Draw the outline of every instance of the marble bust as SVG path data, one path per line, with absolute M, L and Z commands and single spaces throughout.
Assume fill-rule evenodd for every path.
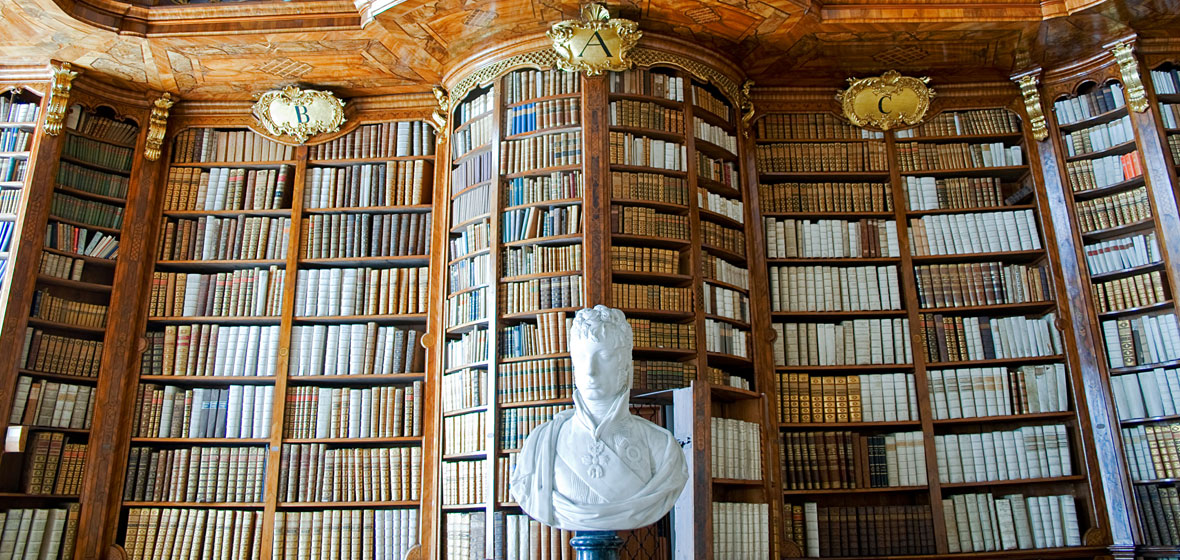
M 669 512 L 689 479 L 683 452 L 671 434 L 664 428 L 631 414 L 628 406 L 633 372 L 632 354 L 633 333 L 622 311 L 601 305 L 577 311 L 569 337 L 569 346 L 574 372 L 574 408 L 560 413 L 528 434 L 510 481 L 510 494 L 531 518 L 555 528 L 580 531 L 607 531 L 632 529 L 650 525 Z

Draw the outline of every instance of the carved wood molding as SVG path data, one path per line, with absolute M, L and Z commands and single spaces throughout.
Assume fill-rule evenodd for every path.
M 1118 65 L 1112 53 L 1102 50 L 1091 56 L 1068 65 L 1046 71 L 1042 80 L 1042 93 L 1043 101 L 1050 105 L 1061 97 L 1076 95 L 1080 88 L 1092 83 L 1103 84 L 1113 80 L 1121 82 Z
M 65 13 L 78 20 L 123 35 L 142 37 L 159 37 L 183 35 L 221 35 L 285 31 L 359 30 L 361 26 L 361 13 L 353 2 L 346 0 L 298 0 L 279 2 L 253 2 L 244 4 L 236 2 L 214 3 L 195 5 L 173 5 L 147 6 L 115 0 L 51 0 Z

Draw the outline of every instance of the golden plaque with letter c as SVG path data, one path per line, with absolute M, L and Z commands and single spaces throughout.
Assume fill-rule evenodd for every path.
M 904 126 L 912 126 L 921 122 L 927 111 L 935 92 L 927 86 L 929 78 L 917 78 L 902 76 L 897 72 L 891 70 L 879 77 L 865 78 L 861 79 L 849 78 L 850 85 L 848 89 L 837 93 L 836 99 L 841 102 L 844 115 L 856 126 L 884 131 Z

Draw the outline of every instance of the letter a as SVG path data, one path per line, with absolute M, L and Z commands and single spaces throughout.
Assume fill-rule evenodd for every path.
M 593 44 L 595 44 L 601 48 L 604 52 L 606 57 L 609 58 L 613 56 L 606 44 L 604 39 L 601 37 L 600 32 L 596 30 L 593 34 L 592 38 L 585 44 L 581 52 L 577 53 L 579 57 L 584 57 L 584 53 L 587 48 Z M 594 39 L 598 39 L 595 43 Z

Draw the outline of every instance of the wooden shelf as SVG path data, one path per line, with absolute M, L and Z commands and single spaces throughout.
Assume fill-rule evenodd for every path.
M 728 148 L 699 137 L 694 137 L 694 147 L 698 152 L 724 161 L 737 162 L 738 158 L 737 154 L 732 151 Z
M 941 487 L 945 489 L 973 489 L 981 487 L 1023 485 L 1062 483 L 1072 483 L 1085 481 L 1086 477 L 1082 475 L 1040 478 L 986 481 L 964 482 L 958 483 L 942 482 Z
M 453 159 L 451 163 L 452 167 L 453 168 L 485 152 L 489 152 L 492 145 L 490 142 L 473 148 L 461 155 Z
M 862 318 L 905 317 L 908 313 L 904 310 L 878 310 L 846 311 L 842 310 L 830 311 L 775 311 L 771 313 L 772 319 L 783 319 L 842 320 Z
M 1121 375 L 1148 371 L 1159 368 L 1173 368 L 1180 367 L 1180 360 L 1170 360 L 1170 361 L 1137 365 L 1131 366 L 1127 366 L 1116 368 L 1110 368 L 1110 375 Z
M 502 176 L 505 179 L 510 179 L 522 177 L 548 175 L 556 172 L 569 171 L 581 171 L 583 167 L 582 163 L 548 167 L 506 174 Z
M 311 375 L 307 376 L 289 375 L 287 379 L 287 385 L 350 385 L 387 384 L 408 384 L 417 381 L 425 381 L 426 377 L 425 373 L 398 373 L 396 374 L 368 374 L 346 375 Z
M 688 209 L 687 205 L 654 200 L 638 199 L 618 198 L 612 197 L 610 202 L 614 205 L 648 207 L 663 211 L 667 213 L 673 213 L 682 214 L 687 213 Z
M 738 486 L 761 487 L 765 485 L 765 481 L 760 479 L 758 480 L 724 478 L 723 478 L 714 477 L 711 482 L 716 485 L 733 486 Z
M 1066 162 L 1071 162 L 1090 159 L 1096 159 L 1112 155 L 1121 155 L 1135 150 L 1136 147 L 1134 139 L 1105 149 L 1066 157 Z
M 904 170 L 900 173 L 904 176 L 920 176 L 941 178 L 960 177 L 996 177 L 1015 181 L 1025 176 L 1029 171 L 1029 165 L 1024 164 L 1012 166 L 1000 166 L 965 168 L 954 168 L 919 170 Z
M 1102 124 L 1112 121 L 1125 115 L 1127 110 L 1125 104 L 1124 106 L 1084 119 L 1071 123 L 1062 123 L 1058 122 L 1058 128 L 1063 132 L 1070 132 L 1087 128 L 1098 124 Z
M 545 399 L 526 401 L 508 402 L 500 401 L 497 406 L 502 409 L 521 408 L 536 406 L 563 405 L 568 405 L 572 406 L 574 403 L 571 396 L 568 398 L 563 398 Z
M 680 109 L 684 106 L 685 102 L 661 97 L 657 97 L 640 94 L 613 92 L 609 92 L 609 100 L 615 100 L 620 99 L 649 102 L 676 109 Z
M 646 282 L 650 284 L 655 284 L 669 286 L 678 286 L 693 280 L 693 275 L 663 273 L 620 270 L 615 269 L 611 271 L 611 275 L 612 281 L 635 282 Z
M 354 207 L 334 207 L 306 208 L 302 211 L 306 214 L 342 214 L 379 213 L 384 214 L 397 213 L 424 214 L 432 212 L 433 207 L 429 204 L 421 204 L 417 205 L 402 205 L 380 206 Z
M 491 185 L 494 181 L 490 179 L 473 183 L 462 188 L 458 191 L 451 194 L 449 199 L 452 201 L 466 193 L 480 187 Z
M 780 430 L 822 430 L 845 429 L 885 430 L 894 428 L 917 427 L 921 425 L 920 421 L 915 420 L 913 421 L 892 421 L 870 422 L 780 422 L 779 425 Z
M 501 242 L 501 246 L 506 247 L 518 247 L 536 245 L 551 245 L 572 244 L 572 242 L 581 242 L 583 239 L 583 233 L 576 233 L 574 234 L 566 234 L 532 238 L 509 242 Z
M 1081 236 L 1084 242 L 1088 243 L 1122 236 L 1131 233 L 1153 229 L 1155 225 L 1153 217 L 1142 220 L 1108 228 L 1083 232 Z
M 240 168 L 259 168 L 278 167 L 282 165 L 296 166 L 298 162 L 293 160 L 276 160 L 272 161 L 246 161 L 224 162 L 206 162 L 168 163 L 169 166 L 175 168 L 229 168 L 233 169 Z
M 155 317 L 149 316 L 147 319 L 149 323 L 168 325 L 180 325 L 188 323 L 231 325 L 258 325 L 262 326 L 277 325 L 281 322 L 281 318 L 276 316 L 185 316 Z
M 1165 301 L 1139 307 L 1098 313 L 1099 320 L 1105 320 L 1114 319 L 1134 315 L 1151 313 L 1168 310 L 1173 308 L 1173 300 L 1165 300 Z
M 35 317 L 29 317 L 27 320 L 29 326 L 52 329 L 60 331 L 69 331 L 97 335 L 101 335 L 105 334 L 105 327 L 95 327 L 75 325 L 68 323 L 52 321 Z
M 135 147 L 134 142 L 130 145 L 121 143 L 92 134 L 86 133 L 70 128 L 64 128 L 64 131 L 73 136 L 76 136 L 118 147 L 134 150 Z
M 731 134 L 735 134 L 735 125 L 730 120 L 725 118 L 699 106 L 692 102 L 692 112 L 694 117 L 699 117 L 713 125 L 722 128 Z
M 536 319 L 538 315 L 547 313 L 566 312 L 572 314 L 583 307 L 578 306 L 576 307 L 552 308 L 541 309 L 522 312 L 501 314 L 501 318 L 507 320 L 521 320 Z
M 269 438 L 169 438 L 147 437 L 131 437 L 131 444 L 191 445 L 243 446 L 257 445 L 265 445 L 269 444 Z
M 1072 196 L 1075 201 L 1093 199 L 1115 194 L 1138 187 L 1145 185 L 1145 180 L 1143 174 L 1136 177 L 1109 185 L 1090 189 L 1080 190 L 1071 190 Z
M 504 136 L 500 141 L 510 141 L 550 134 L 572 132 L 581 132 L 582 128 L 582 123 L 576 123 L 535 129 L 530 131 L 520 132 L 512 135 Z
M 875 179 L 880 182 L 889 182 L 891 173 L 887 170 L 882 171 L 759 171 L 758 175 L 762 181 L 770 181 L 778 179 L 809 181 L 822 181 L 826 182 L 843 181 L 870 182 Z
M 931 421 L 935 426 L 944 425 L 951 426 L 956 425 L 973 426 L 986 423 L 1029 422 L 1052 420 L 1069 420 L 1075 418 L 1075 413 L 1070 411 L 1054 412 L 1036 413 L 1005 415 L 947 419 L 935 419 Z
M 721 247 L 714 246 L 703 242 L 701 246 L 704 251 L 732 262 L 742 264 L 746 264 L 746 258 L 745 256 Z
M 325 316 L 296 316 L 292 318 L 295 323 L 304 324 L 338 324 L 374 322 L 380 324 L 399 325 L 418 324 L 425 323 L 429 316 L 423 312 L 419 314 L 395 314 L 373 315 L 347 315 Z
M 919 308 L 918 312 L 925 314 L 961 315 L 970 314 L 1002 314 L 1006 315 L 1013 314 L 1027 314 L 1046 313 L 1056 308 L 1056 302 L 1052 301 L 1015 303 L 982 305 L 939 307 L 925 307 Z
M 745 294 L 749 294 L 749 289 L 725 282 L 709 278 L 703 278 L 704 282 L 732 290 Z
M 224 260 L 211 259 L 207 260 L 157 260 L 156 265 L 159 270 L 168 270 L 202 272 L 206 271 L 213 272 L 219 272 L 252 268 L 267 268 L 275 266 L 285 270 L 286 260 L 277 259 L 269 260 L 243 260 L 229 259 Z
M 1180 414 L 1176 414 L 1174 415 L 1158 416 L 1152 417 L 1138 418 L 1126 420 L 1121 420 L 1119 424 L 1126 426 L 1161 422 L 1180 421 Z
M 525 362 L 545 359 L 564 358 L 569 358 L 569 352 L 564 352 L 562 353 L 541 354 L 519 357 L 501 357 L 497 359 L 497 363 L 502 364 Z
M 1092 282 L 1103 282 L 1120 278 L 1128 277 L 1150 272 L 1163 270 L 1163 260 L 1158 262 L 1097 274 L 1091 274 L 1090 278 Z
M 614 171 L 626 172 L 649 173 L 660 174 L 675 177 L 687 177 L 687 171 L 674 170 L 659 168 L 635 165 L 611 163 L 610 168 Z
M 946 255 L 912 255 L 913 264 L 936 264 L 959 263 L 994 261 L 1021 263 L 1036 261 L 1045 256 L 1045 249 L 1005 251 L 997 252 L 952 254 Z
M 37 274 L 37 282 L 40 284 L 49 284 L 69 288 L 75 290 L 100 294 L 109 295 L 112 290 L 112 286 L 103 284 L 72 280 L 43 274 Z
M 306 165 L 311 166 L 336 167 L 360 164 L 378 163 L 382 163 L 394 161 L 435 160 L 436 155 L 413 155 L 411 156 L 381 156 L 375 157 L 353 158 L 323 159 L 309 159 Z
M 714 222 L 721 225 L 740 230 L 746 227 L 747 225 L 733 218 L 701 207 L 698 211 L 699 216 L 703 219 Z
M 867 219 L 895 219 L 895 214 L 891 211 L 878 212 L 866 211 L 827 211 L 823 212 L 762 212 L 762 216 L 766 218 L 791 219 L 812 221 L 816 220 L 837 219 L 848 219 L 852 220 Z
M 536 103 L 560 99 L 582 98 L 581 92 L 577 92 L 575 93 L 567 93 L 545 96 L 514 102 L 506 105 L 506 108 L 514 108 L 526 105 L 532 103 Z
M 335 502 L 285 502 L 279 501 L 276 506 L 279 510 L 296 509 L 345 509 L 388 508 L 402 508 L 419 507 L 419 501 L 402 500 L 404 501 L 359 501 L 349 502 L 345 501 Z
M 632 234 L 612 233 L 611 238 L 612 242 L 621 242 L 635 244 L 640 246 L 676 249 L 682 249 L 690 245 L 692 241 L 685 239 L 640 235 Z
M 243 209 L 229 210 L 164 210 L 163 215 L 168 217 L 185 218 L 226 217 L 235 217 L 240 215 L 266 217 L 290 217 L 292 211 L 289 207 L 282 209 L 253 209 L 247 210 Z
M 896 265 L 901 263 L 900 257 L 791 257 L 787 258 L 766 258 L 767 265 L 785 265 L 818 266 L 849 265 L 854 266 L 865 266 Z
M 453 265 L 463 260 L 469 259 L 478 256 L 490 253 L 490 247 L 470 252 L 462 256 L 454 258 L 450 261 L 448 261 L 448 265 Z
M 1010 366 L 1061 362 L 1065 360 L 1064 356 L 1060 354 L 1055 355 L 991 359 L 960 361 L 948 361 L 944 362 L 932 361 L 927 362 L 928 369 L 943 369 L 973 367 Z
M 123 501 L 123 507 L 127 508 L 134 507 L 169 508 L 198 508 L 221 509 L 263 509 L 265 504 L 258 502 L 171 502 L 149 501 Z
M 445 411 L 443 411 L 443 416 L 446 417 L 460 416 L 462 415 L 480 412 L 484 412 L 488 410 L 488 405 L 480 405 L 478 406 L 470 407 Z
M 111 205 L 117 205 L 122 206 L 126 204 L 126 199 L 112 196 L 99 194 L 73 188 L 59 184 L 55 184 L 54 189 L 59 192 L 80 198 L 86 199 Z
M 513 206 L 507 206 L 501 209 L 501 212 L 506 212 L 516 210 L 538 207 L 562 207 L 566 206 L 579 205 L 583 203 L 583 198 L 564 198 L 562 199 L 554 199 L 521 204 Z
M 711 320 L 730 324 L 748 331 L 752 328 L 751 323 L 747 320 L 738 319 L 732 318 L 710 313 L 705 313 L 705 318 Z
M 400 444 L 421 445 L 423 438 L 420 436 L 399 436 L 397 437 L 351 437 L 329 438 L 283 438 L 283 443 L 288 444 L 315 444 L 350 445 L 366 445 Z
M 121 175 L 125 177 L 129 177 L 131 173 L 130 169 L 125 170 L 107 166 L 102 164 L 90 162 L 83 159 L 62 153 L 59 160 L 66 162 L 72 163 L 80 166 L 106 173 Z
M 407 255 L 405 256 L 374 256 L 339 258 L 302 258 L 298 260 L 301 265 L 320 267 L 363 267 L 386 266 L 428 266 L 430 255 Z
M 698 176 L 697 181 L 698 186 L 704 188 L 709 191 L 729 198 L 742 199 L 741 192 L 734 186 L 726 184 L 716 180 Z
M 916 217 L 928 215 L 960 214 L 965 213 L 977 213 L 1007 211 L 1036 210 L 1035 204 L 1022 204 L 1020 205 L 1005 205 L 957 208 L 948 208 L 925 210 L 913 210 L 905 212 L 908 217 Z
M 275 381 L 275 376 L 208 376 L 186 375 L 140 375 L 139 380 L 143 383 L 152 383 L 187 386 L 217 386 L 233 384 L 238 385 L 273 385 Z
M 517 282 L 535 279 L 569 276 L 582 276 L 582 270 L 569 270 L 565 271 L 558 271 L 530 274 L 515 276 L 507 276 L 500 278 L 500 283 Z M 453 292 L 452 295 L 459 292 Z
M 1020 144 L 1023 140 L 1023 134 L 1019 131 L 1011 132 L 976 134 L 948 135 L 922 136 L 906 137 L 896 136 L 897 143 L 910 142 L 935 143 L 965 143 L 1002 142 L 1008 145 Z
M 657 309 L 637 308 L 622 307 L 621 310 L 629 317 L 633 317 L 675 322 L 680 321 L 685 321 L 693 319 L 695 315 L 693 311 Z
M 98 377 L 87 377 L 58 373 L 37 371 L 28 369 L 18 368 L 17 371 L 19 375 L 27 376 L 69 383 L 85 385 L 96 385 L 98 381 Z
M 886 487 L 878 488 L 874 487 L 862 488 L 840 488 L 818 489 L 800 489 L 792 490 L 784 489 L 783 496 L 807 496 L 837 494 L 850 494 L 852 495 L 866 493 L 895 493 L 918 492 L 929 492 L 929 486 L 897 486 L 895 487 Z
M 118 237 L 121 233 L 122 230 L 103 226 L 94 225 L 56 216 L 51 214 L 48 219 L 54 221 L 77 227 L 109 234 Z
M 684 131 L 675 131 L 658 129 L 654 129 L 623 125 L 611 124 L 609 127 L 610 132 L 621 132 L 669 141 L 675 142 L 681 144 L 685 144 L 685 135 Z
M 852 364 L 830 365 L 812 365 L 776 366 L 776 371 L 782 372 L 805 373 L 854 373 L 858 374 L 869 373 L 902 373 L 912 370 L 915 366 L 911 363 L 905 364 Z

